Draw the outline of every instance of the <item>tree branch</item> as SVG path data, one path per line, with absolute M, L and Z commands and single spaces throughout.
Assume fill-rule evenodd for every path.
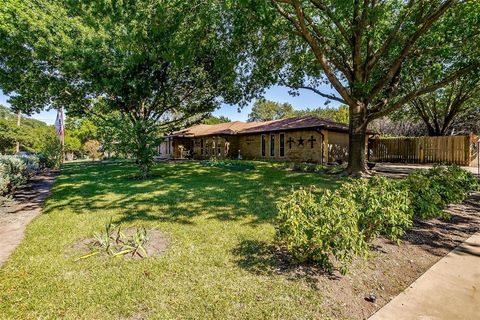
M 390 67 L 384 77 L 377 84 L 371 91 L 367 99 L 369 101 L 373 100 L 373 98 L 379 94 L 387 83 L 390 82 L 402 64 L 404 60 L 410 52 L 413 46 L 419 38 L 429 30 L 433 23 L 439 19 L 445 12 L 449 8 L 454 4 L 454 0 L 447 0 L 444 4 L 437 9 L 434 13 L 424 20 L 420 28 L 413 34 L 411 38 L 407 40 L 398 57 Z
M 392 112 L 397 110 L 407 103 L 420 96 L 434 91 L 441 88 L 471 71 L 480 67 L 480 63 L 476 63 L 471 65 L 464 68 L 458 70 L 449 76 L 429 86 L 420 89 L 416 91 L 406 95 L 391 106 L 383 110 L 376 112 L 369 113 L 367 118 L 369 122 L 373 120 L 387 115 Z
M 315 88 L 307 86 L 301 86 L 295 87 L 291 86 L 292 89 L 300 89 L 309 90 L 321 96 L 330 100 L 333 100 L 341 103 L 346 104 L 345 100 L 344 100 L 341 98 L 331 94 L 327 94 L 322 92 Z

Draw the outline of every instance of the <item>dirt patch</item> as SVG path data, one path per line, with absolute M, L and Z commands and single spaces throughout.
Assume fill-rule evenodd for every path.
M 149 257 L 156 257 L 162 255 L 168 248 L 171 242 L 169 237 L 164 232 L 154 229 L 147 230 L 148 241 L 143 246 Z M 77 259 L 93 251 L 99 250 L 98 256 L 102 256 L 106 257 L 109 256 L 105 251 L 100 249 L 95 243 L 96 242 L 94 238 L 87 238 L 75 243 L 70 249 L 67 256 Z M 127 228 L 122 231 L 129 240 L 135 233 L 136 229 L 134 228 Z M 138 259 L 143 258 L 137 254 L 133 255 L 129 253 L 122 256 L 127 259 Z
M 307 265 L 293 265 L 287 254 L 278 248 L 267 243 L 254 241 L 244 241 L 233 253 L 241 258 L 236 262 L 242 267 L 254 273 L 283 275 L 294 281 L 301 279 L 306 280 L 308 285 L 318 290 L 324 297 L 323 316 L 339 319 L 366 319 L 400 293 L 439 260 L 472 235 L 480 230 L 480 192 L 473 195 L 462 204 L 451 205 L 448 209 L 452 216 L 450 220 L 440 220 L 436 219 L 424 222 L 416 222 L 413 228 L 404 236 L 400 245 L 383 238 L 376 239 L 370 246 L 371 251 L 368 258 L 354 260 L 347 275 L 343 276 L 337 271 L 333 274 L 326 274 L 313 264 Z M 374 296 L 374 302 L 368 300 Z

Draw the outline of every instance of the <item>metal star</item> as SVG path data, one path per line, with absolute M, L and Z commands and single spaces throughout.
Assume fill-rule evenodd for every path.
M 299 147 L 300 145 L 304 146 L 304 144 L 305 138 L 304 140 L 301 136 L 299 140 L 298 138 L 298 143 Z

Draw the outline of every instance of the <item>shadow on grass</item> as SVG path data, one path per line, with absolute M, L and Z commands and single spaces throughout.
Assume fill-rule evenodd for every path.
M 48 202 L 44 212 L 47 213 L 68 207 L 73 209 L 78 214 L 85 214 L 98 210 L 115 210 L 123 215 L 117 222 L 151 221 L 168 221 L 187 224 L 197 215 L 208 215 L 208 219 L 235 220 L 251 217 L 251 224 L 269 222 L 275 215 L 275 203 L 284 195 L 288 194 L 292 188 L 314 184 L 321 187 L 335 188 L 339 182 L 330 177 L 316 175 L 302 176 L 291 174 L 260 165 L 258 170 L 237 172 L 219 168 L 206 168 L 197 163 L 160 164 L 155 166 L 152 172 L 152 178 L 145 180 L 134 179 L 137 169 L 132 163 L 119 162 L 113 163 L 73 163 L 65 165 L 62 169 L 62 173 L 53 189 L 55 201 Z
M 330 280 L 339 280 L 341 279 L 336 272 L 332 274 L 324 271 L 320 268 L 318 264 L 312 262 L 302 263 L 296 263 L 288 252 L 274 245 L 263 241 L 253 240 L 244 240 L 232 251 L 233 255 L 237 258 L 236 262 L 239 267 L 254 274 L 261 275 L 282 275 L 293 281 L 302 279 L 307 281 L 312 287 L 316 287 L 319 275 Z

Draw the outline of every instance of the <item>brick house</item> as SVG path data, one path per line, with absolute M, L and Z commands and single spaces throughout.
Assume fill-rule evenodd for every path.
M 313 116 L 298 117 L 264 122 L 242 122 L 238 121 L 213 125 L 202 124 L 172 133 L 166 137 L 165 141 L 158 147 L 158 156 L 162 158 L 179 159 L 185 158 L 202 159 L 208 159 L 214 156 L 218 159 L 227 158 L 233 158 L 321 163 L 332 162 L 338 160 L 346 160 L 347 156 L 349 139 L 348 134 L 348 125 Z

